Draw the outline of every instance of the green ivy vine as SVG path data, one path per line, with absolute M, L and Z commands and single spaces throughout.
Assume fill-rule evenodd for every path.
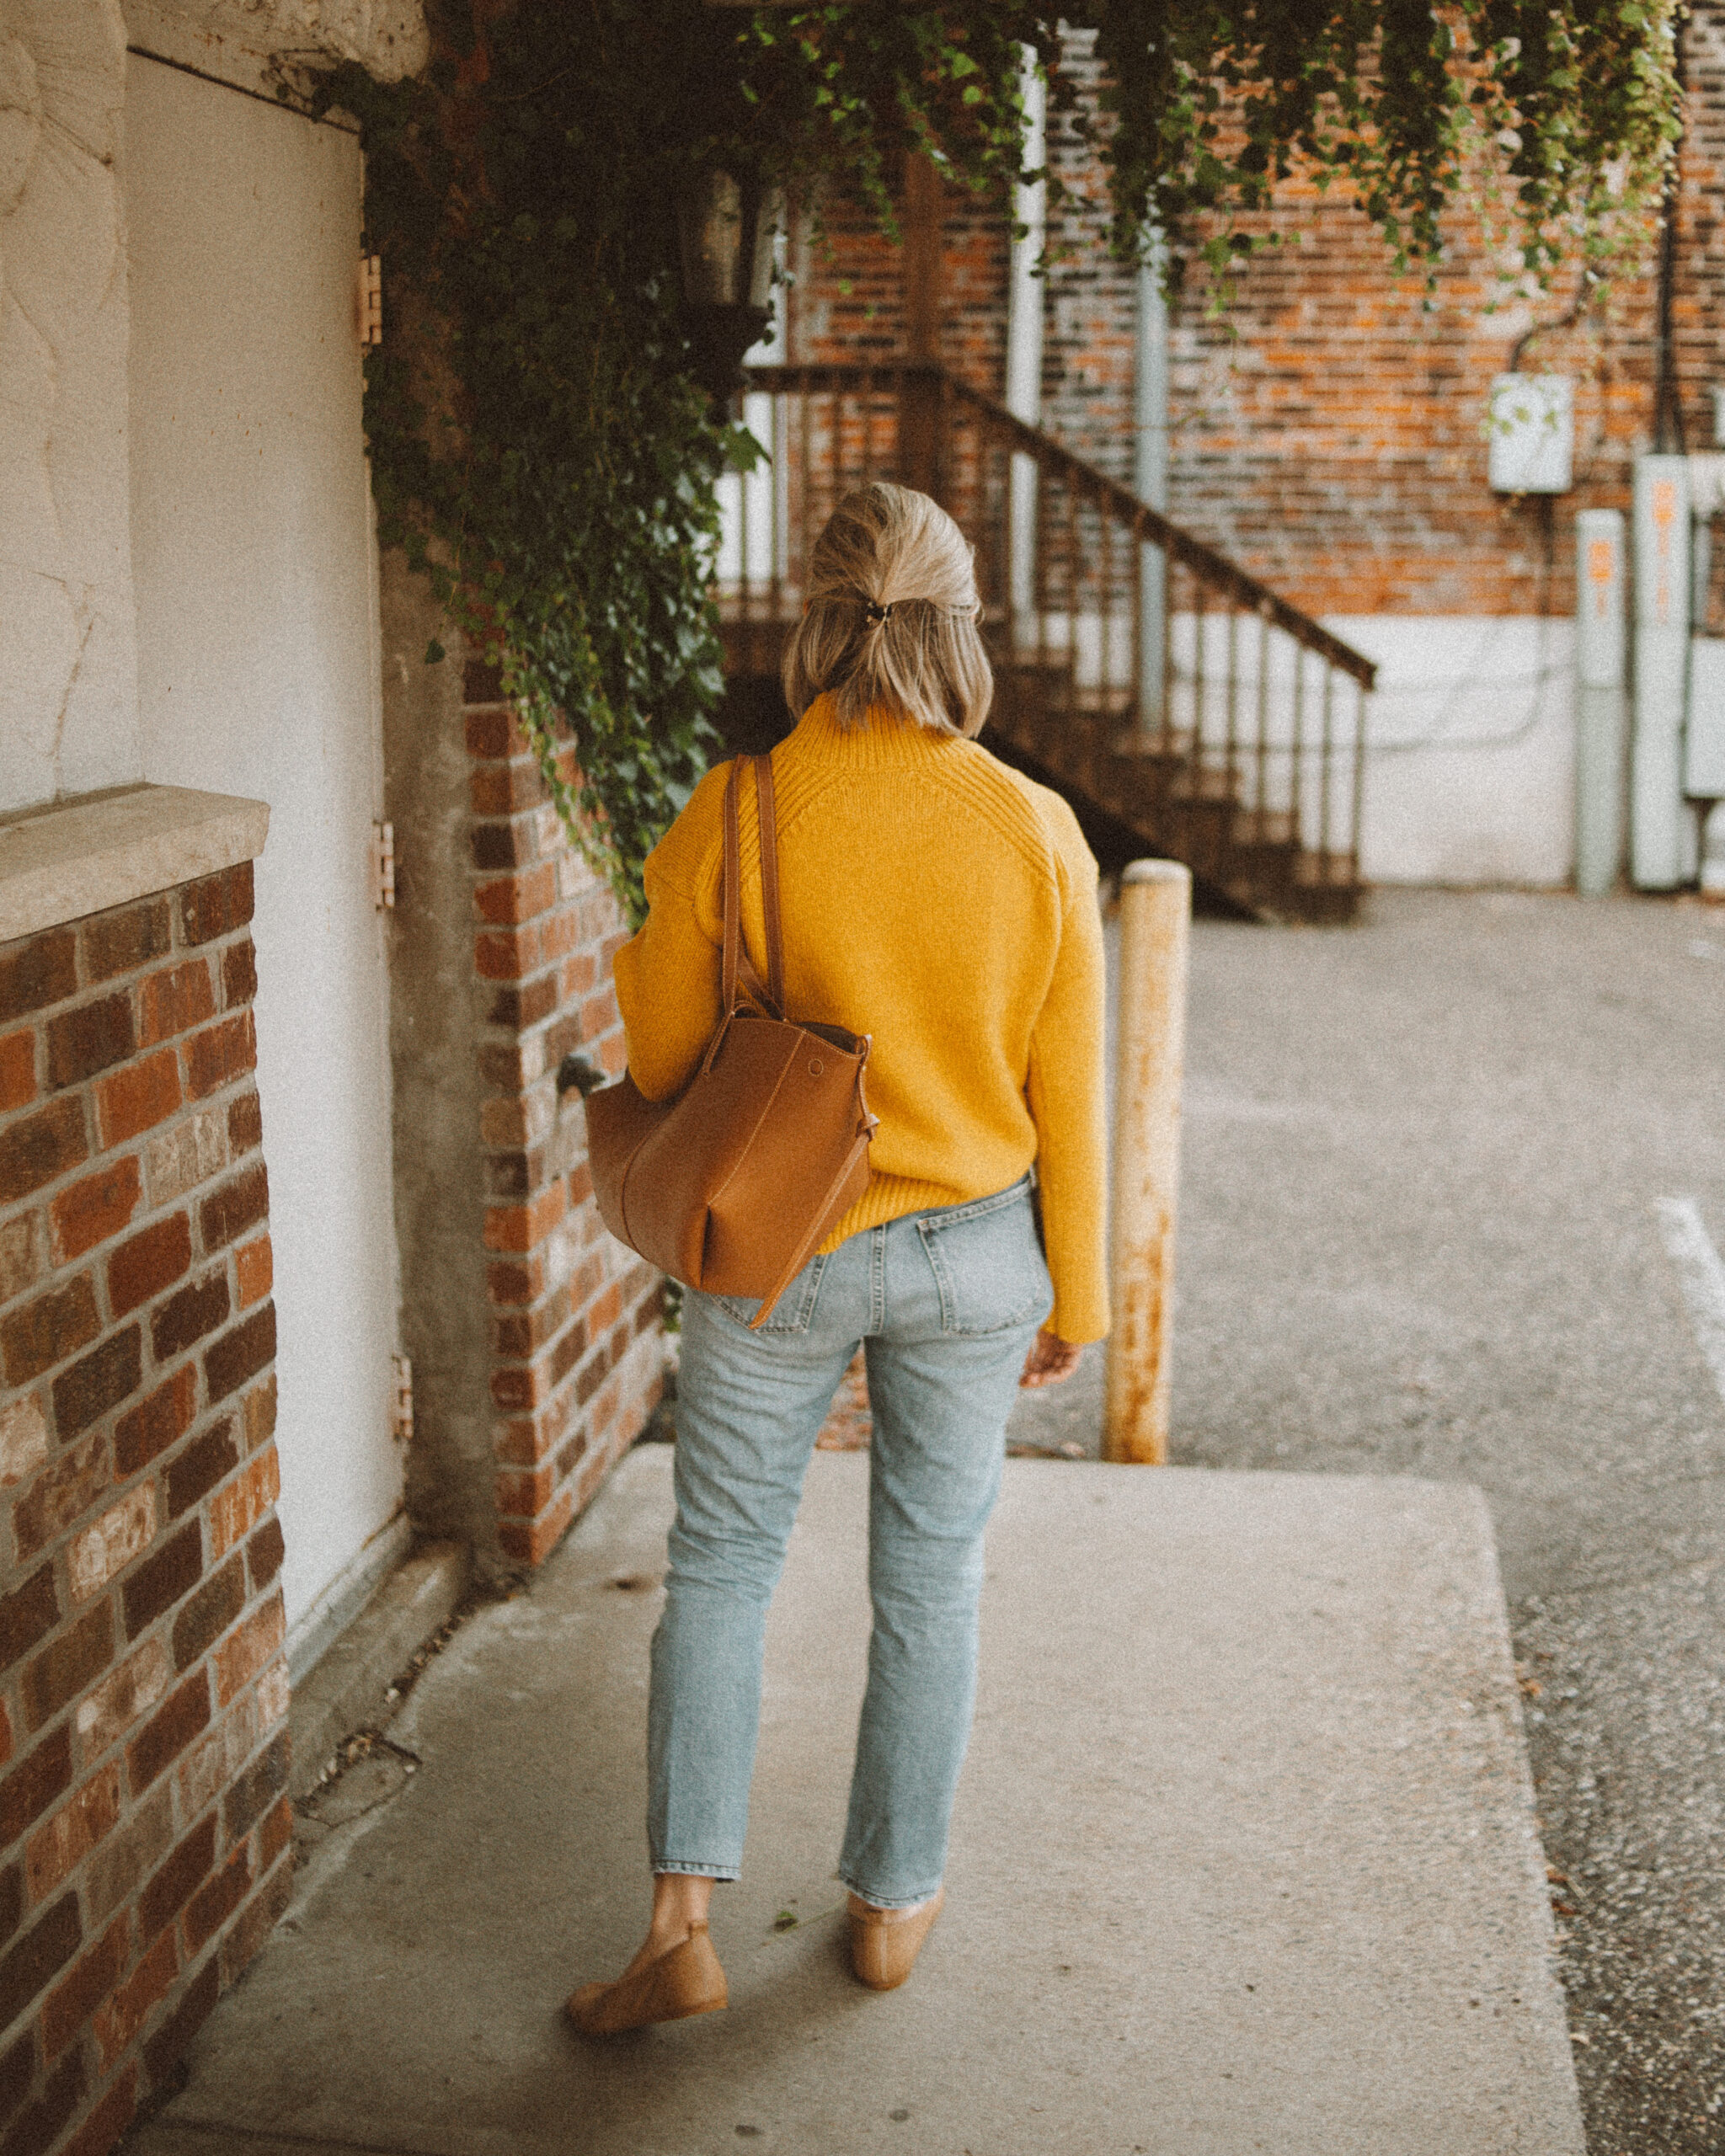
M 323 77 L 317 100 L 356 114 L 366 143 L 368 243 L 385 259 L 387 338 L 366 361 L 366 417 L 382 542 L 403 547 L 464 638 L 492 651 L 570 835 L 639 921 L 644 857 L 692 790 L 714 746 L 722 659 L 710 590 L 720 473 L 755 452 L 695 387 L 681 320 L 675 204 L 683 181 L 713 164 L 816 199 L 823 184 L 857 189 L 887 221 L 903 155 L 932 153 L 954 183 L 1002 194 L 1020 172 L 1025 47 L 1049 81 L 1056 111 L 1074 103 L 1060 72 L 1060 17 L 1022 0 L 886 0 L 746 9 L 697 0 L 432 0 L 433 61 L 424 79 L 380 85 L 352 66 Z M 1438 259 L 1445 209 L 1497 170 L 1529 270 L 1543 276 L 1578 247 L 1590 259 L 1614 218 L 1644 227 L 1679 130 L 1673 60 L 1677 0 L 1071 0 L 1067 18 L 1094 27 L 1108 77 L 1103 151 L 1114 194 L 1115 248 L 1130 256 L 1166 233 L 1173 264 L 1193 235 L 1216 275 L 1247 253 L 1277 181 L 1296 171 L 1349 185 L 1400 262 Z

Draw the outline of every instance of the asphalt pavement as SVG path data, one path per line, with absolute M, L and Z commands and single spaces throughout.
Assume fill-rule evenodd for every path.
M 1316 931 L 1199 920 L 1194 929 L 1174 1364 L 1172 1458 L 1200 1465 L 1416 1476 L 1480 1485 L 1494 1517 L 1519 1670 L 1591 2156 L 1716 2156 L 1725 2146 L 1725 1406 L 1661 1232 L 1660 1201 L 1689 1198 L 1716 1248 L 1725 1247 L 1725 912 L 1694 901 L 1391 891 L 1374 895 L 1363 926 Z M 1076 1391 L 1052 1422 L 1020 1418 L 1019 1441 L 1094 1441 L 1096 1408 Z M 1097 1398 L 1096 1357 L 1075 1384 Z

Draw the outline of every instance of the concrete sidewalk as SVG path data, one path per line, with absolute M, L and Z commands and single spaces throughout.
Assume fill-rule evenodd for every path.
M 1489 1528 L 1476 1492 L 1411 1481 L 1012 1462 L 991 1543 L 981 1705 L 955 1828 L 948 1910 L 905 1991 L 871 1995 L 846 1972 L 835 1860 L 866 1643 L 865 1454 L 817 1454 L 773 1624 L 747 1878 L 716 1900 L 714 1934 L 732 1981 L 729 2012 L 603 2044 L 576 2039 L 558 2015 L 571 1985 L 620 1966 L 644 1920 L 642 1753 L 646 1665 L 670 1508 L 670 1451 L 638 1449 L 528 1594 L 479 1613 L 430 1668 L 388 1734 L 396 1747 L 339 1783 L 284 1927 L 198 2039 L 187 2089 L 129 2144 L 132 2156 L 284 2156 L 312 2148 L 472 2156 L 708 2156 L 746 2143 L 812 2156 L 895 2148 L 922 2156 L 1579 2156 L 1583 2145 Z

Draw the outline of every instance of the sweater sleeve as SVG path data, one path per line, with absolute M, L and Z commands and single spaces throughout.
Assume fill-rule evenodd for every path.
M 1046 999 L 1033 1030 L 1026 1098 L 1038 1132 L 1038 1171 L 1046 1249 L 1056 1298 L 1047 1328 L 1068 1344 L 1081 1345 L 1104 1337 L 1110 1325 L 1107 1273 L 1107 1145 L 1104 1058 L 1105 976 L 1097 867 L 1068 805 L 1055 801 L 1055 841 L 1063 905 L 1060 941 Z
M 617 997 L 625 1030 L 630 1074 L 642 1093 L 653 1101 L 671 1098 L 688 1084 L 719 1021 L 722 994 L 722 927 L 716 912 L 718 865 L 722 845 L 723 795 L 729 766 L 711 771 L 644 864 L 644 882 L 649 911 L 645 925 L 616 954 L 613 969 Z

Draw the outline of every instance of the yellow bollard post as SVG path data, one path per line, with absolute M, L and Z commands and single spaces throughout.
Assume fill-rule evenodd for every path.
M 1180 1113 L 1191 894 L 1191 872 L 1178 862 L 1144 860 L 1129 864 L 1122 877 L 1119 908 L 1119 963 L 1110 1249 L 1113 1329 L 1108 1343 L 1103 1457 L 1109 1461 L 1160 1464 L 1167 1459 Z

